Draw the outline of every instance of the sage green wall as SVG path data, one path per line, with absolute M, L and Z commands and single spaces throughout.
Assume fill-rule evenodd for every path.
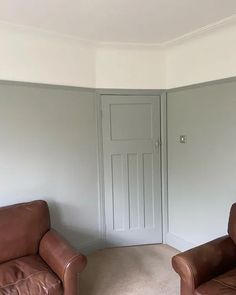
M 236 80 L 233 79 L 168 91 L 167 105 L 168 113 L 168 194 L 169 222 L 169 230 L 166 241 L 182 250 L 209 240 L 226 233 L 229 209 L 232 203 L 236 201 Z M 187 135 L 187 144 L 179 143 L 179 135 Z
M 49 201 L 52 215 L 52 223 L 59 230 L 78 248 L 97 245 L 100 238 L 99 221 L 99 202 L 97 156 L 96 94 L 95 90 L 89 89 L 21 83 L 0 82 L 0 205 L 8 204 L 42 198 Z M 226 233 L 229 206 L 236 201 L 236 181 L 236 79 L 230 79 L 222 81 L 167 91 L 168 171 L 168 224 L 167 243 L 183 250 Z M 178 140 L 179 135 L 187 135 L 187 144 L 180 144 Z
M 78 248 L 85 247 L 89 243 L 96 241 L 99 237 L 98 192 L 97 184 L 98 180 L 97 163 L 97 140 L 95 108 L 95 91 L 86 89 L 17 83 L 8 83 L 0 82 L 0 206 L 8 204 L 36 199 L 46 199 L 50 205 L 53 226 L 60 231 Z

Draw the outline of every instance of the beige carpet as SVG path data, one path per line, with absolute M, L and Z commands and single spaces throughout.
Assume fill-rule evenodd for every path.
M 165 245 L 149 245 L 145 246 L 129 247 L 107 249 L 99 251 L 89 256 L 88 257 L 88 265 L 80 277 L 80 295 L 179 295 L 179 280 L 177 274 L 172 270 L 171 263 L 171 257 L 178 252 L 174 249 Z

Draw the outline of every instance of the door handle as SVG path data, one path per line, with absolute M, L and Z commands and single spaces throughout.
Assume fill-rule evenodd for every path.
M 153 145 L 154 145 L 154 150 L 155 152 L 159 152 L 159 150 L 161 146 L 161 140 L 159 139 L 155 141 Z

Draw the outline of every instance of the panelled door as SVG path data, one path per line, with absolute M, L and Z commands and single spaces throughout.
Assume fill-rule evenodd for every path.
M 106 234 L 106 239 L 110 246 L 123 246 L 156 243 L 162 243 L 161 196 L 160 141 L 160 96 L 110 95 L 102 95 L 102 115 L 104 164 L 105 198 Z

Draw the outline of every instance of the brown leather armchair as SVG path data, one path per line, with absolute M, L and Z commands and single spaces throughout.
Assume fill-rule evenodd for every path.
M 172 262 L 173 267 L 180 276 L 181 280 L 181 295 L 236 295 L 236 202 L 231 208 L 229 221 L 228 232 L 229 235 L 222 237 L 177 255 L 173 257 Z
M 53 295 L 78 295 L 78 283 L 77 274 L 81 272 L 86 266 L 86 257 L 76 251 L 54 230 L 50 228 L 50 220 L 48 207 L 46 201 L 33 201 L 33 202 L 18 204 L 0 208 L 0 295 L 44 295 L 48 294 Z

